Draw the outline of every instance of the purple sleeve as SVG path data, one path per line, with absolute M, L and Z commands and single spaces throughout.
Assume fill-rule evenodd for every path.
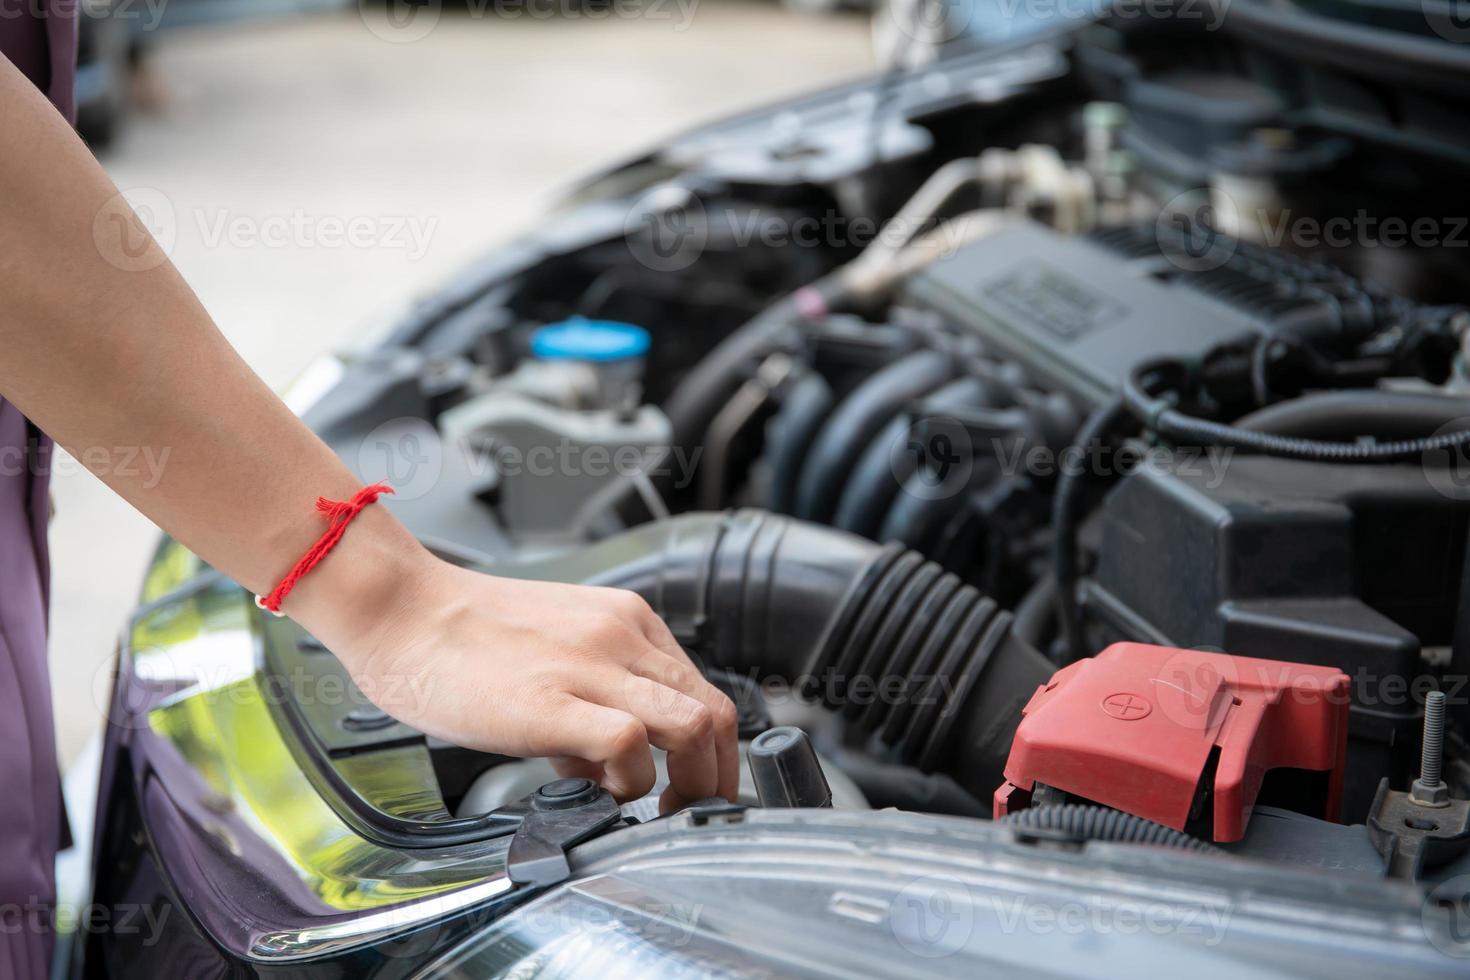
M 60 838 L 60 793 L 46 654 L 48 468 L 51 444 L 10 404 L 0 399 L 0 788 L 0 921 L 0 937 L 0 980 L 46 976 L 52 945 L 49 908 L 54 901 L 54 858 Z M 68 120 L 74 120 L 78 0 L 46 0 L 44 17 L 33 16 L 15 5 L 0 20 L 0 50 L 50 98 Z
M 10 5 L 0 15 L 0 51 L 43 91 L 69 121 L 75 120 L 75 84 L 80 0 L 44 0 L 45 17 L 39 17 L 26 12 L 38 4 Z

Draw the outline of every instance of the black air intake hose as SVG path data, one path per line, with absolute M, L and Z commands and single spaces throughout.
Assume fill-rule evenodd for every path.
M 1055 666 L 1012 633 L 1010 614 L 939 566 L 897 546 L 881 546 L 845 532 L 750 509 L 728 514 L 691 514 L 647 524 L 574 553 L 540 562 L 493 567 L 494 574 L 628 588 L 641 594 L 686 647 L 711 666 L 787 681 L 895 745 L 902 759 L 927 771 L 945 771 L 983 800 L 999 785 L 1022 707 Z

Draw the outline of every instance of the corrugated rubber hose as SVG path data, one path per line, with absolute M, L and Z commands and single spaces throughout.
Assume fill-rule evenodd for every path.
M 493 574 L 626 588 L 641 593 L 685 647 L 708 667 L 721 667 L 761 679 L 778 678 L 832 708 L 891 745 L 902 760 L 926 771 L 944 771 L 982 801 L 999 785 L 1022 708 L 1055 667 L 1011 631 L 1011 615 L 986 596 L 915 552 L 877 544 L 838 530 L 756 510 L 731 513 L 693 513 L 647 524 L 573 553 L 538 562 L 492 566 Z
M 1035 807 L 1011 813 L 1001 819 L 1000 824 L 1019 829 L 1058 832 L 1086 840 L 1153 845 L 1209 853 L 1224 853 L 1211 844 L 1177 830 L 1125 812 L 1097 805 L 1062 804 Z

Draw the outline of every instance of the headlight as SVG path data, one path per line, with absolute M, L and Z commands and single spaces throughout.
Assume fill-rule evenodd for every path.
M 417 980 L 487 980 L 491 978 L 641 978 L 698 977 L 1055 975 L 1101 977 L 1164 973 L 1202 978 L 1307 974 L 1353 976 L 1365 962 L 1430 974 L 1451 964 L 1426 942 L 1418 895 L 1382 892 L 1366 902 L 1325 893 L 1319 876 L 1284 868 L 1134 845 L 1090 845 L 1083 851 L 1023 845 L 992 824 L 893 812 L 752 810 L 737 824 L 698 826 L 678 817 L 609 835 L 575 852 L 580 877 L 496 921 L 418 976 Z
M 906 975 L 928 962 L 963 951 L 973 933 L 974 915 L 964 883 L 951 876 L 916 878 L 911 874 L 884 881 L 836 883 L 829 867 L 785 867 L 791 878 L 747 874 L 723 864 L 710 867 L 696 882 L 676 874 L 664 883 L 640 872 L 605 874 L 572 883 L 512 914 L 472 940 L 424 976 L 436 980 L 483 980 L 494 977 L 606 980 L 610 977 L 656 978 L 790 976 L 817 973 Z M 963 955 L 943 970 L 971 969 L 974 961 Z

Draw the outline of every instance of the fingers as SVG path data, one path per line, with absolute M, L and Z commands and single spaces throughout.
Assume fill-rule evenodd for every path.
M 548 714 L 558 720 L 547 744 L 539 754 L 554 756 L 553 765 L 564 775 L 597 779 L 619 803 L 643 797 L 654 787 L 656 775 L 650 748 L 648 731 L 641 721 L 627 711 L 571 697 L 557 710 Z
M 631 666 L 634 673 L 700 701 L 710 713 L 713 722 L 718 776 L 714 794 L 733 802 L 738 796 L 740 773 L 738 746 L 738 713 L 728 696 L 710 683 L 698 669 L 662 619 L 639 597 L 635 594 L 639 626 L 646 638 L 665 657 L 641 657 Z
M 738 714 L 730 699 L 706 680 L 702 674 L 685 660 L 678 660 L 666 655 L 657 654 L 641 658 L 630 667 L 635 675 L 664 689 L 676 692 L 701 704 L 708 715 L 712 732 L 715 780 L 711 792 L 704 795 L 716 795 L 733 802 L 738 796 L 740 769 L 738 745 Z
M 550 725 L 565 734 L 554 746 L 543 744 L 541 754 L 563 757 L 553 762 L 559 773 L 597 779 L 620 801 L 647 794 L 655 777 L 650 744 L 668 751 L 669 788 L 659 802 L 664 812 L 713 795 L 736 800 L 739 786 L 738 721 L 733 702 L 702 676 L 665 624 L 635 592 L 601 589 L 600 610 L 606 615 L 573 673 L 559 672 L 558 687 L 572 699 L 564 712 L 550 712 L 532 723 L 532 729 Z
M 715 795 L 719 787 L 719 770 L 713 717 L 701 701 L 622 668 L 589 674 L 576 688 L 577 696 L 613 707 L 637 718 L 644 726 L 651 744 L 666 750 L 669 788 L 661 801 L 661 809 L 667 810 Z
M 666 750 L 669 785 L 660 802 L 665 812 L 717 794 L 719 769 L 713 720 L 708 709 L 698 700 L 642 676 L 630 675 L 623 681 L 628 699 L 628 710 L 645 722 L 651 743 Z
M 652 645 L 677 660 L 693 667 L 693 661 L 672 633 L 666 622 L 643 602 L 643 609 L 638 621 L 639 628 Z

